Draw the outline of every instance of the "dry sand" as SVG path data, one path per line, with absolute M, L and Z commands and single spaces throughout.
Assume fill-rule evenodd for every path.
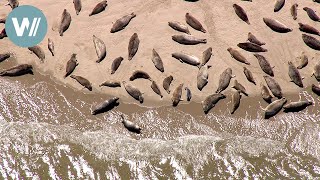
M 47 36 L 40 45 L 46 52 L 45 63 L 41 64 L 38 58 L 26 48 L 20 48 L 11 43 L 8 38 L 0 40 L 0 54 L 9 51 L 15 53 L 19 63 L 31 63 L 35 65 L 37 71 L 51 75 L 54 79 L 84 92 L 89 92 L 70 77 L 64 79 L 66 61 L 70 59 L 72 53 L 76 53 L 79 64 L 73 74 L 82 76 L 91 81 L 94 87 L 93 92 L 97 92 L 115 95 L 129 102 L 135 101 L 127 94 L 124 88 L 116 88 L 98 87 L 101 83 L 107 80 L 128 80 L 134 70 L 143 70 L 148 72 L 161 88 L 164 97 L 161 101 L 159 96 L 154 93 L 150 87 L 151 83 L 146 80 L 137 80 L 131 83 L 140 89 L 144 94 L 146 102 L 155 101 L 161 104 L 168 103 L 171 97 L 162 89 L 162 80 L 170 74 L 175 78 L 171 87 L 172 92 L 181 82 L 190 88 L 193 94 L 193 101 L 199 102 L 216 90 L 220 74 L 228 67 L 232 68 L 237 80 L 245 86 L 250 96 L 259 95 L 260 91 L 259 82 L 265 83 L 263 78 L 264 74 L 253 54 L 236 47 L 238 43 L 246 41 L 248 32 L 251 32 L 261 40 L 267 43 L 264 47 L 268 49 L 268 52 L 262 53 L 274 67 L 275 78 L 280 84 L 285 93 L 297 93 L 303 90 L 290 82 L 287 62 L 292 61 L 297 65 L 297 58 L 304 50 L 309 57 L 309 65 L 300 71 L 301 75 L 305 77 L 304 82 L 305 87 L 317 82 L 314 77 L 310 77 L 314 66 L 318 60 L 319 54 L 305 45 L 301 37 L 301 33 L 298 28 L 298 22 L 308 23 L 320 30 L 320 23 L 310 20 L 306 13 L 302 8 L 308 6 L 320 12 L 320 5 L 311 1 L 287 1 L 281 12 L 273 13 L 274 1 L 256 0 L 249 2 L 237 0 L 223 1 L 200 0 L 194 3 L 181 0 L 135 0 L 129 1 L 125 0 L 109 1 L 106 10 L 99 14 L 89 17 L 89 13 L 100 0 L 82 0 L 82 10 L 77 17 L 72 0 L 47 1 L 31 0 L 20 0 L 20 5 L 32 5 L 42 9 L 47 18 L 49 26 Z M 208 33 L 198 32 L 189 26 L 190 34 L 202 38 L 207 38 L 209 43 L 189 46 L 178 44 L 171 39 L 172 35 L 181 34 L 168 26 L 168 21 L 178 21 L 186 24 L 184 15 L 188 12 L 195 16 L 204 26 Z M 212 46 L 214 55 L 208 63 L 213 66 L 209 71 L 209 84 L 201 91 L 197 90 L 196 79 L 198 68 L 193 66 L 181 63 L 170 55 L 174 52 L 184 52 L 201 58 L 204 50 Z M 293 31 L 285 34 L 276 33 L 266 26 L 263 21 L 263 17 L 275 18 L 293 29 Z M 113 34 L 109 32 L 113 23 L 121 17 L 132 12 L 138 14 L 124 30 Z M 59 21 L 64 8 L 68 10 L 73 18 L 69 29 L 60 37 L 58 32 L 53 30 Z M 105 42 L 107 49 L 107 57 L 100 63 L 96 64 L 97 57 L 92 38 L 94 34 Z M 139 50 L 132 61 L 128 61 L 128 43 L 132 33 L 137 33 L 140 40 Z M 234 60 L 227 51 L 228 47 L 236 48 L 250 61 L 250 67 Z M 151 60 L 153 47 L 159 53 L 164 63 L 165 72 L 161 73 L 155 68 Z M 247 12 L 251 25 L 248 25 L 237 17 L 232 6 L 234 2 L 243 7 Z M 115 74 L 110 76 L 112 61 L 120 55 L 125 59 Z M 257 87 L 247 81 L 243 72 L 243 65 L 251 70 L 257 82 Z M 293 3 L 299 3 L 298 20 L 293 20 L 290 14 L 290 8 Z M 47 48 L 47 41 L 49 37 L 54 41 L 55 45 L 56 56 L 52 57 Z M 3 6 L 6 2 L 0 1 L 0 18 L 6 16 L 11 10 L 9 6 Z M 5 26 L 1 23 L 0 30 Z M 182 96 L 185 100 L 185 90 Z M 230 91 L 230 87 L 225 91 Z

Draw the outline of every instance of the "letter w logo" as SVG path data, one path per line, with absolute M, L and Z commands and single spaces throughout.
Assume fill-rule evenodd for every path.
M 29 30 L 29 35 L 27 36 L 36 36 L 37 31 L 39 26 L 39 24 L 41 20 L 41 18 L 34 18 L 32 22 L 32 24 L 30 30 L 29 29 L 30 23 L 28 18 L 23 18 L 21 25 L 19 25 L 17 18 L 12 18 L 12 21 L 18 37 L 22 37 L 24 33 L 25 29 Z

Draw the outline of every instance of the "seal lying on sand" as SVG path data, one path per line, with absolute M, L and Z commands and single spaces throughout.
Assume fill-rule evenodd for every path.
M 171 84 L 173 80 L 173 76 L 171 75 L 167 77 L 163 80 L 163 87 L 166 91 L 169 95 L 170 94 L 170 90 L 169 89 Z
M 163 96 L 161 92 L 159 87 L 155 81 L 152 81 L 151 87 L 153 91 L 157 94 L 162 98 L 163 98 Z
M 183 63 L 184 62 L 191 65 L 195 66 L 199 66 L 200 65 L 200 61 L 198 57 L 192 55 L 188 55 L 183 53 L 172 53 L 172 57 L 176 58 L 177 59 L 181 62 Z
M 210 47 L 204 51 L 202 55 L 201 66 L 204 66 L 210 59 L 212 55 L 212 47 Z
M 21 64 L 5 70 L 1 72 L 0 71 L 0 76 L 19 76 L 27 74 L 33 74 L 33 69 L 32 65 L 26 64 Z
M 176 21 L 171 21 L 173 22 L 168 22 L 168 25 L 172 28 L 178 31 L 183 32 L 187 34 L 190 34 L 190 32 L 187 26 L 181 23 Z
M 313 76 L 315 77 L 317 81 L 320 81 L 320 62 L 319 62 L 315 65 L 314 70 L 314 71 L 312 75 Z
M 78 16 L 82 8 L 82 5 L 81 0 L 73 0 L 74 7 L 76 11 L 76 13 Z
M 262 83 L 260 83 L 261 93 L 262 97 L 267 103 L 271 103 L 272 97 L 267 87 Z
M 164 72 L 164 69 L 163 62 L 160 56 L 154 48 L 152 51 L 152 61 L 155 66 L 160 72 Z
M 314 10 L 308 7 L 304 7 L 303 10 L 306 11 L 310 19 L 314 21 L 318 21 L 319 23 L 320 19 L 319 16 L 316 14 Z
M 227 49 L 231 56 L 236 60 L 242 63 L 244 63 L 248 65 L 250 65 L 250 64 L 244 56 L 238 51 L 230 47 Z
M 232 107 L 231 114 L 235 114 L 234 113 L 238 108 L 240 104 L 241 96 L 239 91 L 237 90 L 232 93 L 232 97 L 231 101 Z
M 106 81 L 104 82 L 98 86 L 102 87 L 100 86 L 114 87 L 121 87 L 121 85 L 120 81 Z
M 299 66 L 298 64 L 297 69 L 301 69 L 307 66 L 308 64 L 308 57 L 303 51 L 300 57 L 299 56 L 300 61 Z
M 194 17 L 189 13 L 186 13 L 185 17 L 186 19 L 187 24 L 188 24 L 193 28 L 196 30 L 200 31 L 204 33 L 206 33 L 206 31 L 200 22 Z
M 220 93 L 216 94 L 213 94 L 206 97 L 204 101 L 202 101 L 202 107 L 205 114 L 207 114 L 215 105 L 216 104 L 220 101 L 219 100 L 226 98 L 226 96 Z
M 10 53 L 3 53 L 5 54 L 0 54 L 0 62 L 2 62 L 11 57 Z
M 182 93 L 182 89 L 184 84 L 182 83 L 174 90 L 171 100 L 172 100 L 172 104 L 174 107 L 178 105 L 181 100 Z
M 72 73 L 78 64 L 76 57 L 77 54 L 72 54 L 71 58 L 70 59 L 67 63 L 66 68 L 66 73 L 64 77 L 66 78 L 68 76 Z
M 130 121 L 128 120 L 124 120 L 126 119 L 122 116 L 124 115 L 121 115 L 122 121 L 122 123 L 127 130 L 134 133 L 140 134 L 142 129 L 137 125 Z
M 269 18 L 263 18 L 264 23 L 270 28 L 274 31 L 281 33 L 287 33 L 292 31 L 293 29 L 290 28 L 285 25 L 277 20 Z
M 43 63 L 45 58 L 45 54 L 43 50 L 40 46 L 36 45 L 37 46 L 29 47 L 27 48 L 32 52 L 39 58 L 42 63 Z
M 293 18 L 293 20 L 296 20 L 297 18 L 297 14 L 298 4 L 296 3 L 292 5 L 290 9 L 291 14 Z
M 124 81 L 122 82 L 128 94 L 141 103 L 143 103 L 144 100 L 143 95 L 140 90 L 135 87 L 132 85 L 128 84 Z
M 277 12 L 281 10 L 285 3 L 285 0 L 276 0 L 274 7 L 274 12 Z
M 273 77 L 274 76 L 273 67 L 272 68 L 268 60 L 263 56 L 258 54 L 254 54 L 255 58 L 256 57 L 261 68 L 265 73 Z
M 287 104 L 283 106 L 284 110 L 284 112 L 298 112 L 304 109 L 313 104 L 313 102 L 309 101 L 299 101 L 297 102 L 292 102 Z
M 199 70 L 198 74 L 197 75 L 197 87 L 201 92 L 203 88 L 207 85 L 208 81 L 208 69 L 212 66 L 208 65 L 204 65 L 206 66 L 202 66 Z
M 280 99 L 281 97 L 282 99 L 282 90 L 280 86 L 277 81 L 272 78 L 268 76 L 263 76 L 270 90 L 274 96 Z
M 247 79 L 247 80 L 255 85 L 256 85 L 255 79 L 254 79 L 252 74 L 250 70 L 245 67 L 243 67 L 243 71 Z
M 117 70 L 121 64 L 122 60 L 123 62 L 123 57 L 118 57 L 112 62 L 111 69 L 111 74 L 114 74 Z
M 240 47 L 240 48 L 250 52 L 267 52 L 268 50 L 254 43 L 248 42 L 244 42 L 246 43 L 238 43 L 238 45 L 236 46 Z
M 247 94 L 245 87 L 236 80 L 234 80 L 234 85 L 231 87 L 237 90 L 246 96 L 248 96 L 248 92 Z
M 219 93 L 226 89 L 229 86 L 231 78 L 235 77 L 236 76 L 232 75 L 232 70 L 231 68 L 227 68 L 224 72 L 223 70 L 223 73 L 220 75 L 218 89 L 217 87 L 216 93 Z
M 319 96 L 320 96 L 320 86 L 319 85 L 317 86 L 314 84 L 312 84 L 312 91 Z
M 186 93 L 187 101 L 190 101 L 192 97 L 192 95 L 191 90 L 187 87 L 185 87 Z
M 236 4 L 233 4 L 233 9 L 234 7 L 235 12 L 239 18 L 245 22 L 249 25 L 250 25 L 250 23 L 247 15 L 244 9 L 240 6 Z
M 137 52 L 139 47 L 140 41 L 138 37 L 137 33 L 134 33 L 131 37 L 129 41 L 128 50 L 128 60 L 132 60 L 132 59 L 135 55 Z
M 106 47 L 104 42 L 100 39 L 94 35 L 93 36 L 93 41 L 96 51 L 97 57 L 98 55 L 98 60 L 95 61 L 98 63 L 100 63 L 106 56 Z
M 136 79 L 140 78 L 144 79 L 148 79 L 148 80 L 152 81 L 151 78 L 148 73 L 145 72 L 140 70 L 137 70 L 133 72 L 130 78 L 130 81 L 134 81 Z
M 302 78 L 298 70 L 293 64 L 293 63 L 289 61 L 288 63 L 289 67 L 289 71 L 288 74 L 292 82 L 293 82 L 298 86 L 302 88 L 303 86 Z
M 301 23 L 298 23 L 299 27 L 299 30 L 303 32 L 309 33 L 311 34 L 320 35 L 320 34 L 319 30 L 318 30 L 310 25 Z
M 282 108 L 287 101 L 286 98 L 283 97 L 283 98 L 276 100 L 271 103 L 264 109 L 265 113 L 265 119 L 268 119 L 277 114 Z
M 186 34 L 183 34 L 179 35 L 174 35 L 172 36 L 172 40 L 173 40 L 181 44 L 188 45 L 194 45 L 202 43 L 206 44 L 207 42 L 207 40 L 206 39 L 196 38 L 195 36 Z
M 113 25 L 110 31 L 112 33 L 114 33 L 122 30 L 129 24 L 132 19 L 136 17 L 136 14 L 134 13 L 130 13 L 132 14 L 126 15 L 117 20 Z
M 81 76 L 79 76 L 71 75 L 70 77 L 74 79 L 79 83 L 90 91 L 92 91 L 92 86 L 90 82 L 85 78 Z
M 257 39 L 256 36 L 254 36 L 250 31 L 248 34 L 248 41 L 252 43 L 256 44 L 260 46 L 267 44 L 266 43 L 259 40 L 258 41 L 258 37 Z
M 91 113 L 92 115 L 96 115 L 102 113 L 103 113 L 110 110 L 119 104 L 117 101 L 120 99 L 117 97 L 113 97 L 113 98 L 106 100 L 92 108 Z
M 313 37 L 306 34 L 302 34 L 302 38 L 305 44 L 311 48 L 315 50 L 320 50 L 320 41 Z
M 90 16 L 97 14 L 105 10 L 105 9 L 107 5 L 107 0 L 105 0 L 101 2 L 96 5 L 95 7 L 89 15 Z
M 69 12 L 65 9 L 63 10 L 65 11 L 63 11 L 60 24 L 59 31 L 60 36 L 63 36 L 63 33 L 68 29 L 70 25 L 72 20 L 71 21 L 71 16 Z
M 48 40 L 48 49 L 51 53 L 53 57 L 55 53 L 54 48 L 54 43 L 49 37 Z

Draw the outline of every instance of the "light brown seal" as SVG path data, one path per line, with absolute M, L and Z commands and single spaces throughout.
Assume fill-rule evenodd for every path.
M 183 63 L 186 63 L 194 66 L 198 66 L 200 65 L 200 61 L 198 57 L 195 56 L 182 53 L 172 53 L 172 57 L 173 57 Z
M 152 51 L 152 61 L 154 65 L 160 72 L 164 72 L 164 69 L 163 62 L 160 56 L 154 48 Z
M 262 83 L 260 83 L 261 95 L 262 97 L 267 103 L 271 103 L 272 97 L 272 96 L 269 91 L 267 87 Z
M 319 17 L 315 12 L 314 10 L 308 7 L 304 7 L 303 10 L 307 12 L 307 14 L 311 20 L 315 21 L 320 22 L 320 18 Z
M 109 99 L 108 99 L 104 101 L 92 108 L 91 113 L 92 115 L 96 115 L 102 113 L 103 113 L 110 110 L 119 104 L 118 103 L 117 101 L 120 99 L 118 97 L 114 97 Z
M 82 4 L 81 0 L 73 0 L 74 7 L 76 11 L 76 13 L 78 16 L 82 8 Z
M 172 100 L 172 104 L 174 107 L 177 106 L 182 99 L 181 100 L 182 93 L 182 89 L 184 84 L 182 83 L 174 90 L 171 100 Z
M 232 93 L 231 101 L 232 107 L 231 114 L 235 114 L 234 113 L 238 108 L 240 104 L 241 96 L 240 92 L 237 90 L 233 92 Z
M 280 86 L 277 81 L 272 78 L 268 76 L 263 76 L 267 85 L 274 96 L 280 99 L 281 97 L 282 99 L 282 90 Z
M 256 57 L 261 68 L 265 73 L 273 77 L 274 76 L 273 67 L 272 68 L 268 60 L 263 56 L 258 54 L 254 54 L 255 58 Z
M 90 91 L 92 91 L 92 86 L 90 82 L 90 81 L 85 78 L 81 76 L 71 75 L 70 77 L 74 79 L 80 84 L 86 88 Z
M 138 37 L 137 33 L 134 33 L 131 37 L 129 41 L 128 52 L 128 60 L 132 60 L 132 59 L 135 55 L 137 52 L 139 47 L 140 41 Z
M 202 55 L 201 66 L 204 66 L 210 59 L 212 55 L 212 47 L 210 47 L 204 51 Z
M 112 87 L 121 87 L 121 85 L 120 81 L 107 81 L 103 82 L 103 83 L 99 85 L 99 87 L 103 86 Z
M 144 100 L 143 95 L 139 89 L 132 85 L 128 84 L 124 81 L 122 82 L 128 94 L 141 103 L 143 103 Z
M 250 70 L 245 67 L 243 67 L 243 71 L 248 81 L 254 84 L 255 85 L 256 85 L 255 78 L 254 80 L 253 75 Z
M 94 35 L 93 36 L 93 41 L 96 51 L 96 55 L 97 53 L 98 59 L 97 58 L 96 62 L 99 63 L 106 57 L 106 47 L 104 42 L 100 39 Z
M 206 44 L 207 42 L 207 40 L 205 39 L 198 38 L 192 35 L 184 34 L 180 34 L 182 35 L 174 35 L 172 36 L 172 40 L 173 40 L 181 44 L 188 45 L 196 45 L 202 43 Z
M 314 70 L 312 76 L 314 76 L 318 82 L 319 80 L 320 82 L 320 62 L 319 62 L 314 66 Z
M 267 44 L 266 43 L 259 40 L 258 41 L 258 37 L 257 39 L 256 36 L 254 36 L 250 31 L 248 34 L 248 41 L 252 43 L 256 44 L 260 46 Z
M 212 66 L 208 65 L 204 65 L 206 66 L 202 66 L 199 70 L 197 76 L 197 87 L 201 92 L 203 88 L 207 85 L 208 81 L 208 69 Z
M 306 34 L 302 34 L 302 39 L 304 43 L 312 49 L 317 50 L 319 51 L 320 49 L 320 41 L 317 39 L 313 37 Z
M 54 43 L 49 37 L 48 40 L 48 49 L 51 53 L 53 57 L 55 53 L 55 49 L 54 51 L 55 48 Z
M 206 31 L 200 22 L 194 17 L 189 13 L 186 13 L 185 17 L 186 19 L 187 24 L 188 24 L 193 28 L 196 30 L 200 31 L 204 33 L 206 33 Z
M 41 63 L 43 63 L 45 58 L 45 54 L 43 50 L 40 46 L 36 45 L 37 46 L 29 47 L 27 48 L 32 52 L 40 59 Z
M 89 15 L 90 16 L 95 15 L 105 10 L 105 9 L 107 5 L 107 0 L 105 0 L 101 2 L 96 5 L 95 7 Z
M 250 52 L 267 52 L 268 50 L 254 43 L 249 42 L 245 42 L 243 43 L 238 43 L 238 45 L 236 46 L 240 47 L 240 48 Z
M 216 104 L 222 99 L 224 99 L 227 97 L 223 94 L 219 93 L 217 94 L 213 94 L 206 97 L 204 101 L 202 101 L 202 107 L 205 114 L 207 114 L 215 105 Z
M 11 76 L 11 77 L 15 76 L 19 76 L 27 74 L 32 74 L 33 76 L 33 69 L 32 65 L 26 64 L 21 64 L 5 70 L 1 72 L 0 71 L 0 76 Z
M 123 57 L 117 57 L 117 58 L 113 60 L 111 67 L 111 74 L 114 74 L 117 70 L 121 64 L 122 60 L 123 62 Z
M 293 29 L 290 28 L 285 25 L 277 20 L 269 18 L 263 18 L 264 23 L 271 29 L 276 32 L 283 33 L 287 33 L 292 31 Z
M 250 65 L 250 64 L 244 56 L 237 50 L 230 47 L 227 49 L 231 56 L 236 60 L 240 62 L 245 64 Z
M 155 81 L 152 81 L 151 87 L 153 91 L 157 94 L 162 98 L 163 98 L 163 96 L 161 92 L 159 87 Z
M 320 87 L 318 84 L 318 86 L 314 84 L 312 84 L 312 90 L 316 95 L 320 96 Z
M 231 87 L 237 90 L 246 96 L 248 96 L 248 94 L 244 86 L 241 84 L 236 80 L 234 80 L 234 85 Z
M 308 64 L 308 56 L 304 53 L 306 52 L 302 52 L 301 56 L 299 57 L 300 61 L 298 67 L 297 65 L 297 69 L 301 69 L 307 66 Z
M 245 22 L 249 25 L 250 25 L 250 23 L 247 15 L 244 9 L 240 6 L 236 4 L 233 4 L 233 9 L 234 7 L 235 12 L 239 18 Z
M 117 20 L 113 25 L 110 31 L 112 33 L 114 33 L 122 30 L 129 24 L 132 19 L 136 17 L 136 14 L 134 13 L 130 13 L 132 14 L 126 15 Z
M 283 98 L 276 100 L 271 103 L 264 109 L 265 113 L 265 119 L 268 119 L 277 114 L 282 108 L 287 101 L 286 98 L 283 97 Z
M 277 12 L 281 10 L 285 3 L 285 0 L 276 0 L 274 7 L 274 12 Z
M 169 89 L 171 84 L 173 80 L 173 76 L 171 75 L 167 77 L 163 80 L 163 88 L 165 89 L 168 94 L 170 94 L 170 89 Z
M 313 105 L 313 102 L 309 101 L 298 101 L 296 102 L 291 102 L 283 106 L 284 110 L 284 112 L 298 112 L 306 108 L 311 105 Z
M 65 11 L 63 11 L 60 23 L 59 32 L 60 36 L 63 36 L 63 33 L 68 29 L 70 25 L 72 20 L 71 21 L 71 16 L 69 12 L 65 9 L 63 10 Z
M 129 131 L 137 134 L 141 134 L 141 130 L 142 130 L 139 126 L 132 122 L 128 120 L 124 120 L 126 119 L 122 116 L 124 115 L 121 115 L 122 121 L 121 121 L 125 128 Z
M 297 18 L 297 14 L 298 4 L 296 3 L 292 5 L 290 9 L 291 15 L 293 18 L 293 20 L 296 20 Z
M 168 25 L 175 30 L 186 33 L 186 34 L 190 34 L 190 32 L 187 26 L 179 22 L 175 21 L 170 21 L 172 22 L 168 22 Z
M 217 87 L 216 93 L 219 93 L 226 89 L 229 86 L 231 78 L 235 77 L 236 76 L 232 75 L 232 70 L 231 68 L 227 68 L 227 69 L 223 71 L 221 75 L 220 74 L 218 89 Z
M 130 81 L 135 81 L 133 80 L 141 78 L 143 79 L 147 79 L 151 81 L 152 81 L 152 80 L 149 74 L 141 70 L 138 70 L 134 71 L 130 77 Z
M 298 70 L 293 64 L 291 61 L 288 62 L 289 68 L 288 74 L 292 82 L 293 82 L 298 86 L 302 88 L 303 86 L 302 78 Z
M 299 24 L 299 30 L 303 32 L 309 33 L 311 34 L 320 35 L 319 29 L 318 31 L 315 27 L 314 27 L 310 25 L 301 23 L 297 23 Z
M 67 63 L 66 68 L 66 73 L 64 77 L 66 78 L 68 76 L 72 73 L 78 64 L 76 57 L 77 54 L 72 54 L 71 58 L 70 59 Z
M 0 62 L 2 62 L 11 57 L 11 54 L 9 53 L 3 53 L 5 54 L 0 54 Z

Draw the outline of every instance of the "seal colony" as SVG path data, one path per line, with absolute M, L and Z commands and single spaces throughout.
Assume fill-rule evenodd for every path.
M 228 29 L 220 28 L 221 24 L 215 24 L 209 21 L 218 21 L 207 14 L 202 15 L 198 11 L 194 11 L 188 8 L 169 15 L 157 15 L 161 19 L 162 26 L 148 31 L 144 30 L 159 19 L 151 19 L 142 14 L 142 10 L 149 9 L 152 16 L 153 8 L 161 8 L 154 4 L 140 8 L 133 6 L 134 2 L 126 2 L 131 9 L 114 15 L 112 9 L 116 3 L 98 0 L 94 4 L 79 0 L 73 0 L 67 5 L 56 10 L 55 15 L 60 18 L 57 23 L 57 29 L 49 32 L 46 47 L 42 44 L 28 48 L 32 55 L 28 56 L 41 66 L 53 65 L 64 79 L 85 92 L 102 90 L 117 97 L 107 99 L 93 109 L 91 114 L 99 114 L 115 107 L 118 102 L 122 97 L 113 92 L 120 92 L 137 102 L 142 103 L 152 96 L 156 96 L 158 101 L 169 100 L 171 106 L 179 106 L 179 102 L 186 103 L 192 99 L 201 100 L 204 113 L 209 113 L 212 108 L 221 103 L 225 103 L 226 96 L 231 99 L 230 113 L 234 114 L 242 106 L 241 101 L 249 96 L 258 94 L 268 105 L 264 109 L 266 118 L 276 115 L 283 107 L 291 113 L 295 109 L 303 109 L 313 104 L 308 102 L 294 103 L 286 106 L 287 101 L 286 97 L 287 87 L 283 82 L 286 81 L 299 91 L 304 87 L 311 90 L 316 94 L 320 94 L 319 85 L 314 81 L 320 81 L 320 64 L 313 61 L 310 57 L 320 49 L 319 19 L 316 10 L 318 3 L 310 1 L 308 6 L 295 2 L 279 0 L 272 2 L 272 7 L 263 9 L 268 15 L 264 11 L 259 19 L 251 12 L 253 5 L 260 5 L 255 1 L 244 1 L 222 2 L 230 8 L 225 10 L 234 15 L 223 23 L 228 24 Z M 274 45 L 283 43 L 283 39 L 291 33 L 298 33 L 296 40 L 307 52 L 295 57 L 274 59 L 270 54 L 274 53 L 279 54 L 283 51 L 275 52 Z M 0 72 L 0 76 L 18 76 L 26 74 L 32 74 L 33 68 L 31 64 L 22 64 Z M 81 19 L 85 19 L 98 26 L 83 30 L 84 34 L 78 37 L 74 34 L 75 29 L 79 29 Z M 18 1 L 7 1 L 12 9 L 20 5 Z M 227 40 L 227 30 L 236 35 L 230 37 L 236 42 Z M 10 54 L 4 52 L 0 57 L 3 61 L 9 58 Z M 263 30 L 273 35 L 270 39 L 259 32 Z M 0 37 L 4 38 L 1 42 L 7 42 L 4 28 Z M 124 120 L 125 127 L 133 127 L 133 125 Z M 281 13 L 287 13 L 288 20 L 281 17 Z M 240 33 L 240 27 L 245 27 L 245 33 Z M 91 78 L 93 73 L 99 74 L 98 78 Z M 163 34 L 157 32 L 158 29 L 167 31 Z M 164 50 L 164 46 L 169 46 L 170 52 Z M 20 54 L 24 49 L 19 49 L 15 54 Z M 1 23 L 5 23 L 5 17 L 1 17 Z M 206 8 L 216 8 L 211 4 Z M 220 33 L 226 33 L 226 36 L 219 36 Z M 167 40 L 156 39 L 162 36 Z M 114 48 L 121 49 L 114 53 Z M 226 66 L 222 66 L 220 61 L 224 62 Z M 193 49 L 201 49 L 201 53 Z M 214 16 L 216 11 L 210 11 Z M 300 58 L 299 62 L 293 58 Z M 198 0 L 195 4 L 203 2 Z M 109 34 L 107 39 L 104 34 Z

